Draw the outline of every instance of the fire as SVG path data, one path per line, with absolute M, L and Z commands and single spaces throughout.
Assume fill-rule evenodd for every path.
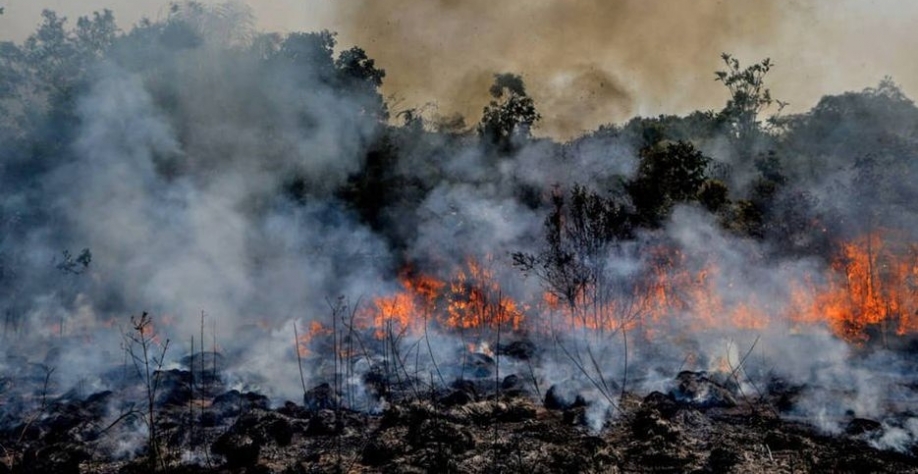
M 522 308 L 514 301 L 503 294 L 500 286 L 491 269 L 479 264 L 475 259 L 468 259 L 465 270 L 460 270 L 449 286 L 446 320 L 441 322 L 448 328 L 464 329 L 484 327 L 495 328 L 508 324 L 512 330 L 519 330 L 524 320 Z
M 728 281 L 716 282 L 721 275 L 716 262 L 710 260 L 696 273 L 684 271 L 681 257 L 664 259 L 665 265 L 659 266 L 653 289 L 656 309 L 647 313 L 651 324 L 658 324 L 680 312 L 690 312 L 691 331 L 726 326 L 741 329 L 762 329 L 777 320 L 799 324 L 825 324 L 838 336 L 851 342 L 859 343 L 868 340 L 870 330 L 879 331 L 884 338 L 893 334 L 901 335 L 918 331 L 918 244 L 897 244 L 903 239 L 889 231 L 873 233 L 842 243 L 837 254 L 821 278 L 803 277 L 801 281 L 791 281 L 791 300 L 783 305 L 769 304 L 754 293 L 728 299 L 723 293 L 732 289 L 733 283 Z
M 306 332 L 297 335 L 297 350 L 300 356 L 307 356 L 311 354 L 310 346 L 312 341 L 319 336 L 327 336 L 331 334 L 331 329 L 325 326 L 321 323 L 317 321 L 311 321 L 307 328 Z
M 823 288 L 816 290 L 811 305 L 795 315 L 797 320 L 806 322 L 825 321 L 838 336 L 853 342 L 862 342 L 868 339 L 867 330 L 872 327 L 880 330 L 883 337 L 893 334 L 901 335 L 918 331 L 918 248 L 915 244 L 897 245 L 886 240 L 882 233 L 873 233 L 846 243 L 842 245 L 840 254 L 831 264 L 832 273 Z
M 648 250 L 650 264 L 644 273 L 622 282 L 605 283 L 612 288 L 599 288 L 596 284 L 585 285 L 571 302 L 562 304 L 562 299 L 557 293 L 547 292 L 542 297 L 543 305 L 551 311 L 560 313 L 565 327 L 595 331 L 639 330 L 646 337 L 652 339 L 653 334 L 674 324 L 679 324 L 678 331 L 695 331 L 728 326 L 743 329 L 760 329 L 767 324 L 768 318 L 754 296 L 746 300 L 735 301 L 723 296 L 719 284 L 720 268 L 712 261 L 706 262 L 701 268 L 693 269 L 683 254 L 674 249 L 660 247 Z M 726 282 L 727 289 L 733 284 Z
M 641 275 L 619 282 L 593 282 L 581 286 L 573 298 L 547 290 L 532 304 L 521 303 L 505 293 L 494 271 L 492 258 L 482 262 L 471 258 L 449 278 L 443 279 L 406 268 L 399 276 L 401 289 L 391 294 L 380 296 L 359 307 L 342 327 L 370 332 L 380 341 L 392 334 L 420 334 L 429 329 L 462 333 L 480 340 L 497 329 L 549 335 L 558 330 L 585 330 L 601 335 L 622 330 L 637 331 L 650 341 L 658 334 L 675 331 L 679 333 L 725 329 L 761 330 L 776 322 L 790 323 L 793 331 L 805 330 L 805 326 L 826 326 L 841 338 L 858 344 L 869 339 L 871 331 L 880 331 L 883 336 L 918 332 L 918 244 L 899 245 L 878 232 L 843 243 L 824 275 L 807 275 L 786 283 L 790 286 L 788 301 L 770 301 L 767 293 L 759 294 L 725 275 L 715 257 L 693 256 L 693 261 L 677 249 L 661 247 L 648 250 L 649 264 Z M 300 340 L 301 354 L 312 338 L 333 333 L 329 325 L 314 321 Z
M 826 275 L 810 275 L 791 282 L 790 301 L 783 303 L 762 300 L 762 296 L 753 292 L 739 292 L 721 270 L 716 259 L 710 258 L 694 270 L 682 253 L 674 249 L 658 248 L 649 250 L 651 266 L 623 291 L 616 292 L 606 301 L 596 288 L 585 286 L 571 304 L 565 304 L 558 294 L 547 292 L 542 296 L 542 306 L 549 311 L 561 313 L 567 327 L 594 330 L 640 329 L 645 337 L 652 339 L 654 334 L 676 323 L 679 331 L 702 331 L 721 328 L 760 330 L 777 321 L 791 322 L 799 330 L 806 325 L 825 325 L 841 338 L 856 343 L 867 341 L 872 330 L 884 337 L 918 332 L 918 244 L 893 244 L 900 240 L 883 233 L 876 233 L 843 243 L 836 257 L 828 267 Z
M 411 334 L 418 335 L 430 328 L 451 331 L 479 330 L 492 331 L 499 328 L 514 331 L 522 329 L 524 325 L 526 308 L 504 293 L 490 266 L 482 264 L 477 259 L 469 258 L 450 280 L 442 280 L 430 275 L 417 272 L 410 268 L 403 270 L 398 278 L 402 289 L 392 294 L 376 297 L 356 310 L 352 319 L 342 322 L 342 327 L 348 330 L 370 331 L 376 339 L 382 340 L 393 335 Z M 309 330 L 299 336 L 299 349 L 301 356 L 309 353 L 308 347 L 316 337 L 332 335 L 330 324 L 313 321 Z
M 491 269 L 470 257 L 464 266 L 447 282 L 429 275 L 416 273 L 410 270 L 401 272 L 400 280 L 403 290 L 395 294 L 376 298 L 360 315 L 361 328 L 375 327 L 377 337 L 382 338 L 384 334 L 381 329 L 388 326 L 417 333 L 430 323 L 439 328 L 458 330 L 477 328 L 489 328 L 496 329 L 499 325 L 514 330 L 520 329 L 524 319 L 523 307 L 504 294 Z
M 368 307 L 360 311 L 356 324 L 358 329 L 364 329 L 373 328 L 375 337 L 380 340 L 386 337 L 387 331 L 393 328 L 398 332 L 409 330 L 413 332 L 421 331 L 436 309 L 438 295 L 447 284 L 429 275 L 415 273 L 412 269 L 406 269 L 400 274 L 399 279 L 403 290 L 389 296 L 383 296 L 375 298 Z

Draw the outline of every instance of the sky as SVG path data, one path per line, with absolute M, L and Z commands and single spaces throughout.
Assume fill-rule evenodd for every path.
M 714 71 L 722 68 L 720 53 L 730 52 L 747 65 L 770 57 L 775 65 L 767 80 L 774 97 L 791 104 L 786 112 L 805 112 L 824 95 L 875 86 L 887 74 L 911 97 L 918 97 L 918 65 L 911 52 L 918 50 L 918 3 L 889 0 L 785 0 L 764 2 L 756 0 L 582 0 L 575 2 L 559 0 L 248 0 L 259 30 L 287 32 L 327 29 L 338 32 L 339 47 L 360 45 L 388 72 L 383 89 L 394 112 L 421 107 L 429 116 L 463 114 L 470 125 L 479 119 L 494 72 L 521 73 L 544 118 L 535 133 L 565 138 L 637 115 L 684 114 L 694 110 L 719 109 L 727 99 L 726 89 L 714 81 Z M 0 38 L 21 40 L 36 28 L 42 8 L 50 8 L 71 19 L 104 8 L 112 9 L 123 30 L 143 17 L 155 20 L 164 16 L 168 3 L 156 0 L 0 0 L 7 12 L 0 18 Z

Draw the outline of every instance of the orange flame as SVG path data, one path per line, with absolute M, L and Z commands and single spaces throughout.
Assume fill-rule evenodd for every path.
M 648 250 L 651 263 L 647 272 L 611 290 L 595 283 L 583 286 L 571 300 L 552 292 L 545 292 L 538 301 L 528 304 L 518 302 L 504 292 L 493 270 L 493 260 L 487 259 L 484 264 L 471 258 L 448 281 L 407 269 L 400 276 L 401 290 L 374 299 L 355 313 L 353 325 L 356 329 L 371 330 L 378 339 L 387 338 L 387 332 L 420 334 L 428 325 L 450 331 L 476 330 L 478 337 L 496 329 L 547 334 L 556 329 L 593 331 L 600 335 L 605 331 L 639 331 L 647 340 L 671 329 L 681 332 L 728 328 L 758 330 L 778 321 L 790 322 L 797 331 L 809 326 L 824 325 L 841 338 L 857 344 L 868 340 L 870 331 L 881 330 L 884 337 L 918 331 L 918 244 L 895 245 L 876 233 L 844 243 L 824 276 L 810 275 L 790 282 L 789 302 L 763 301 L 764 293 L 743 292 L 723 273 L 714 257 L 693 266 L 684 254 L 672 248 L 659 247 Z M 330 333 L 326 326 L 315 322 L 301 338 L 301 347 L 316 336 Z
M 841 254 L 831 263 L 832 272 L 824 288 L 816 290 L 811 305 L 794 315 L 796 320 L 806 322 L 824 321 L 839 336 L 852 342 L 865 342 L 869 337 L 866 331 L 872 327 L 880 330 L 883 337 L 893 334 L 901 335 L 918 331 L 918 248 L 915 244 L 897 245 L 886 241 L 880 233 L 874 233 L 841 245 Z
M 460 270 L 449 286 L 448 302 L 446 320 L 441 322 L 447 327 L 459 329 L 480 328 L 495 328 L 508 325 L 512 330 L 519 330 L 524 320 L 523 311 L 515 301 L 504 295 L 498 282 L 491 269 L 480 264 L 476 260 L 469 258 L 465 270 Z
M 312 341 L 319 336 L 328 336 L 333 332 L 319 321 L 311 321 L 308 326 L 307 330 L 305 332 L 298 334 L 297 349 L 299 356 L 304 357 L 311 354 L 310 346 Z

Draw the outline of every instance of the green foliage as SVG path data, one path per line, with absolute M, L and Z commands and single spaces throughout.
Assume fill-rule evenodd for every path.
M 109 10 L 94 13 L 92 18 L 80 17 L 74 30 L 68 31 L 65 27 L 67 19 L 45 9 L 42 13 L 42 22 L 37 31 L 28 37 L 23 45 L 26 60 L 46 86 L 61 89 L 72 84 L 81 78 L 89 63 L 102 57 L 112 45 L 117 35 L 117 29 L 113 13 Z
M 355 209 L 364 221 L 376 230 L 383 230 L 384 210 L 387 203 L 394 202 L 405 184 L 395 172 L 400 154 L 391 130 L 387 130 L 367 153 L 365 164 L 361 171 L 350 176 L 348 184 L 339 191 L 339 195 Z
M 697 111 L 683 117 L 672 115 L 661 115 L 653 118 L 637 117 L 627 122 L 622 132 L 638 149 L 655 146 L 666 141 L 681 141 L 694 142 L 707 140 L 716 137 L 722 126 L 722 117 L 712 112 Z
M 15 98 L 18 89 L 23 86 L 26 81 L 27 75 L 25 68 L 23 51 L 12 42 L 0 42 L 0 99 Z
M 730 203 L 729 198 L 729 190 L 726 184 L 720 180 L 712 179 L 708 179 L 703 184 L 698 193 L 697 198 L 700 204 L 711 213 L 715 214 L 721 211 Z
M 781 255 L 796 257 L 816 255 L 827 255 L 835 244 L 832 240 L 836 229 L 829 233 L 830 223 L 821 209 L 822 205 L 818 197 L 807 190 L 792 189 L 781 192 L 769 203 L 764 220 L 763 237 L 768 241 L 782 243 L 775 248 Z
M 912 172 L 905 169 L 918 158 L 918 109 L 912 101 L 906 97 L 895 83 L 887 76 L 877 87 L 867 88 L 861 91 L 823 97 L 809 113 L 788 118 L 788 128 L 782 143 L 784 149 L 807 158 L 797 169 L 800 174 L 796 179 L 814 180 L 827 174 L 849 169 L 859 160 L 870 155 L 881 164 L 878 168 L 889 170 L 899 168 L 895 173 Z
M 750 200 L 738 200 L 731 209 L 731 213 L 725 221 L 727 229 L 741 235 L 758 238 L 764 237 L 765 216 L 762 209 Z
M 637 175 L 631 182 L 626 184 L 626 188 L 636 209 L 636 221 L 641 225 L 657 228 L 670 213 L 674 205 L 681 202 L 696 201 L 706 179 L 706 171 L 711 160 L 694 147 L 691 143 L 679 141 L 646 148 L 641 151 Z
M 94 12 L 91 20 L 89 17 L 80 17 L 77 22 L 77 27 L 74 33 L 78 50 L 83 54 L 98 58 L 102 57 L 114 43 L 118 30 L 111 10 L 106 9 L 102 13 Z
M 378 89 L 381 85 L 386 74 L 385 70 L 377 68 L 373 59 L 369 58 L 364 50 L 355 46 L 340 53 L 334 64 L 342 77 L 343 87 L 350 92 L 359 93 L 361 97 L 369 100 L 371 104 L 366 111 L 381 120 L 388 119 L 388 110 L 386 104 L 378 93 Z
M 27 61 L 32 64 L 38 77 L 45 87 L 58 87 L 62 83 L 68 83 L 68 70 L 75 53 L 75 48 L 64 27 L 66 19 L 49 10 L 43 10 L 42 15 L 42 23 L 36 32 L 27 38 L 23 46 Z
M 341 52 L 335 63 L 337 67 L 343 74 L 345 78 L 351 79 L 361 83 L 366 83 L 374 88 L 382 86 L 382 81 L 386 74 L 385 70 L 376 68 L 374 60 L 368 57 L 364 50 L 356 46 Z
M 286 36 L 273 57 L 284 62 L 306 77 L 315 77 L 327 83 L 333 83 L 336 79 L 336 69 L 333 57 L 333 51 L 336 44 L 335 34 L 328 31 L 324 31 L 316 33 L 292 33 Z
M 49 10 L 44 10 L 39 28 L 20 45 L 9 42 L 0 42 L 0 140 L 5 144 L 5 151 L 0 162 L 3 171 L 26 181 L 40 181 L 43 172 L 65 157 L 76 122 L 75 115 L 76 100 L 87 84 L 89 73 L 111 46 L 116 34 L 114 18 L 110 10 L 95 14 L 92 18 L 81 17 L 75 30 L 66 28 L 66 19 Z
M 484 109 L 478 128 L 480 134 L 487 142 L 503 152 L 511 151 L 514 145 L 514 140 L 525 139 L 529 138 L 531 126 L 541 119 L 541 115 L 537 112 L 532 98 L 527 95 L 523 81 L 520 76 L 508 73 L 494 75 L 495 80 L 489 90 L 492 99 Z
M 773 101 L 770 91 L 764 84 L 764 78 L 773 65 L 768 58 L 758 63 L 742 68 L 738 60 L 727 53 L 723 53 L 721 57 L 728 69 L 715 72 L 716 80 L 723 83 L 728 89 L 730 93 L 730 98 L 721 113 L 723 117 L 731 126 L 733 136 L 740 141 L 746 141 L 754 137 L 760 130 L 759 114 L 772 105 Z
M 722 222 L 725 228 L 743 236 L 761 239 L 766 237 L 769 233 L 769 228 L 774 226 L 776 201 L 783 196 L 788 181 L 783 164 L 774 151 L 759 155 L 754 161 L 755 177 L 749 184 L 746 198 L 719 208 Z

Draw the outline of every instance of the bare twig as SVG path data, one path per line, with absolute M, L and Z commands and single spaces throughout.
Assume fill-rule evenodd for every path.
M 159 352 L 155 351 L 156 339 L 153 332 L 152 319 L 147 312 L 143 312 L 140 318 L 131 317 L 132 326 L 136 334 L 129 332 L 126 348 L 134 364 L 135 369 L 143 384 L 146 392 L 147 412 L 143 418 L 149 429 L 150 466 L 152 470 L 158 469 L 157 460 L 162 464 L 162 469 L 166 468 L 165 461 L 160 454 L 158 443 L 158 434 L 156 428 L 156 416 L 155 401 L 161 381 L 162 369 L 170 341 L 168 339 L 162 344 Z
M 627 383 L 628 371 L 628 349 L 627 328 L 623 326 L 622 329 L 622 334 L 624 350 L 623 361 L 623 371 L 621 389 L 620 400 L 623 400 L 625 396 Z
M 730 377 L 736 385 L 739 392 L 747 406 L 755 413 L 756 405 L 765 402 L 765 397 L 763 393 L 749 376 L 745 369 L 745 362 L 751 354 L 759 341 L 760 337 L 758 335 L 749 349 L 741 359 L 738 365 L 734 367 L 729 356 L 729 350 L 727 353 L 727 362 L 728 366 L 731 370 Z M 739 376 L 741 372 L 746 375 L 746 381 L 754 388 L 759 397 L 755 404 L 749 398 L 743 389 Z M 777 410 L 768 403 L 763 404 L 773 413 L 777 416 Z
M 600 393 L 610 404 L 614 409 L 623 415 L 626 413 L 621 409 L 608 392 L 603 382 L 601 382 L 590 375 L 589 371 L 581 361 L 564 346 L 556 336 L 555 340 L 556 344 L 561 350 L 571 361 L 575 366 Z
M 304 395 L 307 390 L 304 375 L 302 364 L 302 358 L 300 352 L 298 332 L 296 322 L 294 322 L 293 326 L 295 337 L 295 344 L 294 346 L 297 359 L 300 378 Z

